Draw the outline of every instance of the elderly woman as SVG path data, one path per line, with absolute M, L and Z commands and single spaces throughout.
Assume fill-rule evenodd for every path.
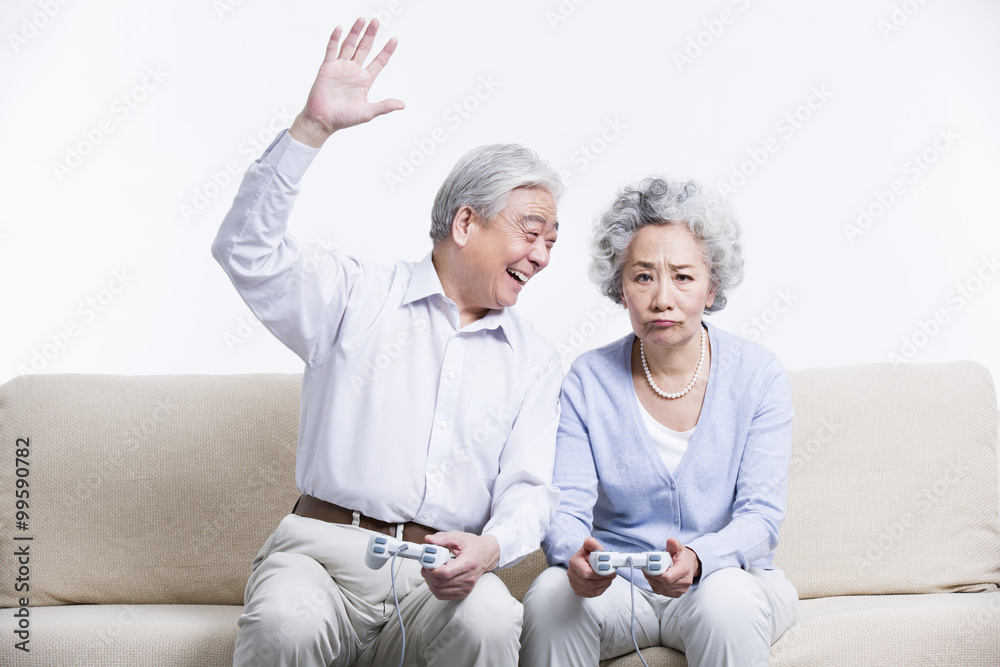
M 685 652 L 689 665 L 768 665 L 770 646 L 795 620 L 798 594 L 772 562 L 784 514 L 792 432 L 792 404 L 786 371 L 771 352 L 703 321 L 704 315 L 724 308 L 727 291 L 741 281 L 743 262 L 740 230 L 724 201 L 693 183 L 653 177 L 622 191 L 596 224 L 591 275 L 606 296 L 626 307 L 633 331 L 620 340 L 579 356 L 563 383 L 554 483 L 561 491 L 560 504 L 543 546 L 550 566 L 532 585 L 524 600 L 521 665 L 582 666 L 633 651 L 632 609 L 637 647 L 662 645 Z M 671 567 L 657 576 L 626 567 L 607 577 L 593 571 L 588 554 L 603 550 L 630 554 L 666 550 Z M 630 591 L 630 572 L 638 589 Z

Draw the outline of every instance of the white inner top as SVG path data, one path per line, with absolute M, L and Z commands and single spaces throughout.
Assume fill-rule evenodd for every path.
M 636 399 L 646 428 L 657 451 L 669 472 L 673 474 L 680 461 L 689 445 L 690 441 L 697 426 L 683 432 L 674 431 L 655 420 L 644 407 L 637 395 Z

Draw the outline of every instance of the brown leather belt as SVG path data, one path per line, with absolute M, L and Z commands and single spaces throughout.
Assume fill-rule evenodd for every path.
M 364 529 L 384 534 L 393 537 L 397 536 L 397 524 L 386 522 L 359 514 L 356 523 L 353 511 L 302 493 L 291 511 L 297 515 L 337 524 L 356 525 Z M 402 539 L 419 544 L 423 544 L 427 535 L 439 532 L 435 529 L 413 522 L 408 522 L 403 525 Z

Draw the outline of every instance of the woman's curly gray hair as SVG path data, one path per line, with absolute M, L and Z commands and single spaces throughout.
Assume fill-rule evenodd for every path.
M 612 204 L 595 223 L 589 275 L 603 294 L 618 303 L 622 304 L 622 278 L 625 262 L 631 241 L 640 228 L 650 225 L 675 223 L 684 224 L 700 242 L 710 277 L 710 289 L 715 291 L 714 303 L 705 312 L 717 312 L 726 306 L 726 292 L 742 282 L 744 261 L 740 227 L 728 202 L 720 195 L 707 192 L 695 181 L 684 182 L 667 177 L 644 178 L 638 185 L 629 185 L 620 190 Z

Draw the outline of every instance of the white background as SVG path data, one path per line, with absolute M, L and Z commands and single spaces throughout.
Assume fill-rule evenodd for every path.
M 333 26 L 380 14 L 384 24 L 377 47 L 394 34 L 400 47 L 372 90 L 372 98 L 399 97 L 408 108 L 333 137 L 306 176 L 290 229 L 322 261 L 328 247 L 389 263 L 398 258 L 418 260 L 429 250 L 429 209 L 437 188 L 460 154 L 479 144 L 512 141 L 531 146 L 572 179 L 558 210 L 562 228 L 550 267 L 523 292 L 518 309 L 563 352 L 564 361 L 628 332 L 626 316 L 606 307 L 586 276 L 591 221 L 622 184 L 663 172 L 716 186 L 728 182 L 744 228 L 748 277 L 713 321 L 773 349 L 789 369 L 890 361 L 892 355 L 919 363 L 973 358 L 1000 378 L 997 184 L 1000 179 L 1000 5 L 989 0 L 800 2 L 781 0 L 693 2 L 511 1 L 500 3 L 385 0 L 370 2 L 187 0 L 169 2 L 7 0 L 0 11 L 0 95 L 0 383 L 24 372 L 133 374 L 299 372 L 302 363 L 254 322 L 208 249 L 234 194 L 240 174 L 302 106 Z M 859 224 L 859 207 L 877 215 Z M 386 173 L 406 176 L 390 186 Z

